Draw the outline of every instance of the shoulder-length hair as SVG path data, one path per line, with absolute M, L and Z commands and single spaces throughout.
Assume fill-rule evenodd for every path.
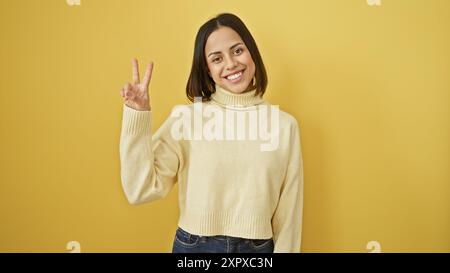
M 205 48 L 206 42 L 211 33 L 223 26 L 225 27 L 229 27 L 238 33 L 248 49 L 255 64 L 255 73 L 254 82 L 252 82 L 256 88 L 256 92 L 255 96 L 263 96 L 267 86 L 268 81 L 265 67 L 255 41 L 251 34 L 243 22 L 235 15 L 228 13 L 223 13 L 211 19 L 201 26 L 198 32 L 195 40 L 193 62 L 186 88 L 186 94 L 189 100 L 194 103 L 194 97 L 202 97 L 202 101 L 209 101 L 212 93 L 215 93 L 215 83 L 208 73 L 208 69 L 204 52 Z

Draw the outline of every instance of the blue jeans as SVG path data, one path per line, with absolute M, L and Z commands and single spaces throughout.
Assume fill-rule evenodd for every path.
M 220 235 L 214 236 L 202 236 L 191 234 L 184 230 L 178 227 L 175 236 L 172 253 L 273 253 L 274 247 L 273 239 L 250 239 Z

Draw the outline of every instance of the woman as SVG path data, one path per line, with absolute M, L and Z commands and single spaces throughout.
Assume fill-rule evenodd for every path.
M 271 105 L 262 98 L 267 86 L 266 71 L 255 41 L 245 25 L 237 16 L 230 14 L 221 14 L 207 22 L 199 29 L 195 43 L 193 63 L 186 90 L 187 96 L 193 104 L 175 106 L 171 115 L 152 136 L 151 129 L 151 110 L 148 89 L 154 63 L 149 64 L 142 82 L 140 83 L 137 60 L 133 59 L 133 82 L 125 85 L 121 91 L 124 102 L 122 129 L 120 143 L 121 177 L 124 191 L 131 205 L 149 202 L 165 197 L 178 181 L 180 215 L 172 252 L 300 252 L 303 197 L 303 167 L 300 143 L 300 132 L 296 118 Z

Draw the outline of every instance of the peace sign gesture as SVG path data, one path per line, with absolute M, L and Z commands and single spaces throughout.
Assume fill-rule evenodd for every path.
M 137 59 L 133 58 L 132 63 L 132 69 L 133 81 L 131 84 L 127 82 L 121 91 L 121 95 L 124 99 L 124 104 L 136 110 L 145 111 L 151 111 L 150 102 L 148 89 L 152 73 L 153 67 L 153 62 L 150 62 L 147 66 L 147 68 L 142 82 L 140 82 L 138 63 Z

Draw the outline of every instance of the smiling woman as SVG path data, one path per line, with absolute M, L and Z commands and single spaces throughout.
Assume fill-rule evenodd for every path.
M 238 34 L 231 28 L 226 27 L 221 27 L 209 36 L 205 47 L 205 51 L 208 55 L 207 59 L 208 71 L 209 76 L 218 84 L 224 88 L 234 93 L 242 93 L 250 90 L 254 87 L 250 83 L 255 72 L 255 65 L 250 53 Z M 212 51 L 215 49 L 221 49 L 218 51 Z M 229 44 L 233 45 L 228 49 Z
M 187 95 L 190 100 L 194 102 L 194 97 L 201 97 L 205 100 L 209 100 L 213 92 L 214 94 L 216 84 L 225 89 L 234 93 L 238 94 L 250 91 L 256 89 L 255 96 L 263 95 L 267 86 L 267 77 L 266 70 L 257 46 L 254 39 L 245 25 L 237 16 L 230 14 L 222 14 L 205 23 L 199 30 L 196 38 L 195 45 L 193 62 L 186 90 Z
M 151 109 L 149 104 L 148 87 L 154 64 L 149 64 L 142 83 L 139 78 L 137 60 L 133 61 L 133 84 L 127 84 L 122 91 L 125 101 L 120 148 L 122 185 L 129 202 L 134 205 L 149 202 L 165 197 L 178 182 L 180 216 L 173 244 L 172 253 L 203 252 L 300 252 L 303 197 L 303 167 L 300 143 L 300 131 L 295 117 L 273 106 L 263 99 L 267 84 L 266 71 L 254 39 L 244 24 L 237 16 L 230 14 L 221 14 L 202 25 L 196 37 L 193 62 L 186 89 L 187 97 L 195 103 L 174 107 L 170 116 L 152 136 L 151 129 Z M 257 127 L 259 133 L 263 132 L 263 136 L 257 138 Z M 187 118 L 177 118 L 181 114 L 186 114 Z M 188 131 L 188 137 L 181 137 Z M 271 143 L 261 143 L 269 139 Z

